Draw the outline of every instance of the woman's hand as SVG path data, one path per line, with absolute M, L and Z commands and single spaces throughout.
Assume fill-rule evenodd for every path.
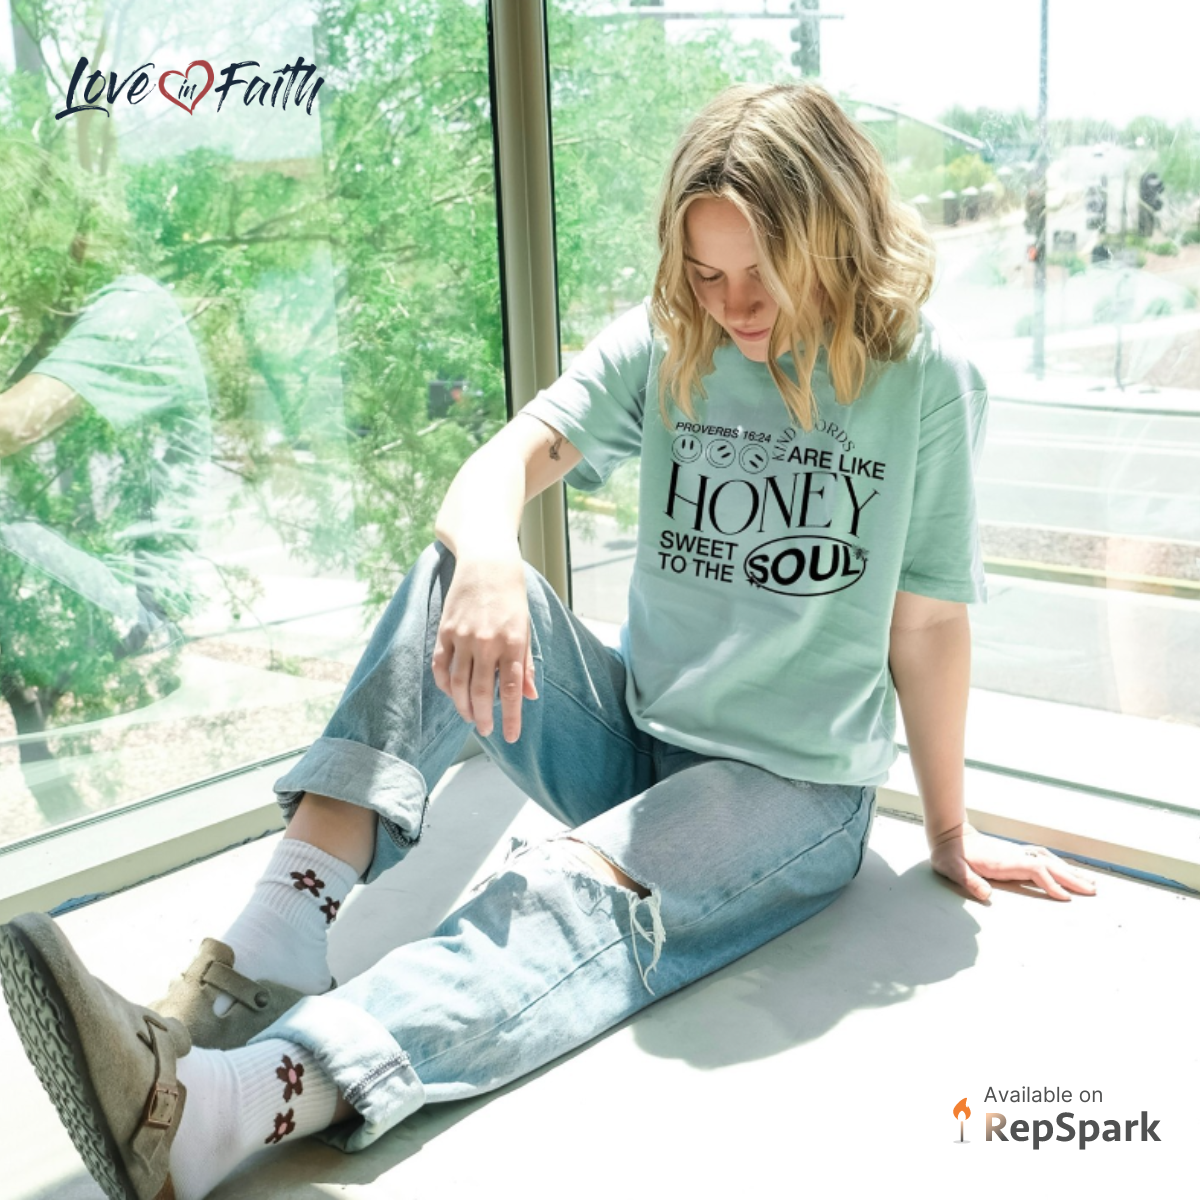
M 475 724 L 478 735 L 488 736 L 492 733 L 495 684 L 499 673 L 503 731 L 506 741 L 515 742 L 520 735 L 521 699 L 537 699 L 529 627 L 529 611 L 523 560 L 519 554 L 502 553 L 457 559 L 451 585 L 446 597 L 432 660 L 432 672 L 438 688 L 451 697 L 462 719 Z
M 981 901 L 988 899 L 992 890 L 986 880 L 1011 881 L 1028 880 L 1038 885 L 1051 897 L 1062 900 L 1071 900 L 1068 890 L 1084 894 L 1095 894 L 1096 880 L 1075 868 L 1043 847 L 1018 844 L 985 835 L 966 824 L 943 835 L 931 849 L 930 856 L 933 869 Z

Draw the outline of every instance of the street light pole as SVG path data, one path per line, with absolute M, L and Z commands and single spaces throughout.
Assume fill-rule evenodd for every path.
M 1047 107 L 1048 19 L 1048 0 L 1041 0 L 1039 95 L 1039 144 L 1034 175 L 1034 186 L 1039 187 L 1044 198 L 1047 194 L 1047 182 L 1049 150 Z M 1043 379 L 1045 367 L 1044 343 L 1045 339 L 1046 224 L 1043 220 L 1041 224 L 1040 240 L 1035 256 L 1035 285 L 1033 328 L 1033 372 L 1039 380 Z

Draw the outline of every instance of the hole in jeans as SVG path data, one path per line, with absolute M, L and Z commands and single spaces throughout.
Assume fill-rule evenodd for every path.
M 564 847 L 586 867 L 590 876 L 602 874 L 623 889 L 629 908 L 630 936 L 633 957 L 643 985 L 652 996 L 656 993 L 648 981 L 648 975 L 656 970 L 666 937 L 666 933 L 661 914 L 661 894 L 653 889 L 647 890 L 633 880 L 597 851 L 579 840 L 568 836 L 553 839 L 561 844 L 575 843 Z M 639 952 L 639 938 L 650 944 L 653 953 L 648 965 L 643 966 Z M 644 906 L 649 912 L 649 928 L 639 919 L 639 912 Z
M 593 872 L 600 870 L 611 880 L 642 898 L 649 896 L 650 892 L 634 881 L 608 860 L 578 839 L 564 837 L 563 842 L 574 843 L 566 848 L 587 865 Z

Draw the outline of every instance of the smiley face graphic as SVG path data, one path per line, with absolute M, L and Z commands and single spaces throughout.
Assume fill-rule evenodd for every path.
M 735 460 L 736 452 L 732 443 L 724 439 L 716 439 L 710 443 L 707 449 L 707 456 L 709 460 L 715 467 L 722 468 L 730 466 Z
M 739 457 L 739 461 L 742 467 L 747 473 L 756 474 L 761 472 L 768 465 L 769 459 L 768 451 L 765 446 L 756 444 L 748 444 L 742 448 Z
M 694 462 L 701 454 L 703 447 L 699 438 L 690 434 L 681 434 L 673 441 L 672 452 L 677 461 L 684 463 Z

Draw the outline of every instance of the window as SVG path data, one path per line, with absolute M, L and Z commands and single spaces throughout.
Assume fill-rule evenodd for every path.
M 990 602 L 971 608 L 974 646 L 967 761 L 1002 773 L 1054 781 L 1101 796 L 1193 811 L 1200 803 L 1191 785 L 1200 718 L 1192 655 L 1200 613 L 1200 499 L 1195 468 L 1200 438 L 1200 145 L 1183 46 L 1122 60 L 1122 85 L 1096 69 L 1105 36 L 1082 4 L 1052 4 L 1048 46 L 1049 105 L 1044 162 L 1039 123 L 1039 5 L 1009 7 L 986 45 L 928 36 L 954 16 L 933 1 L 903 8 L 869 0 L 818 19 L 755 0 L 667 0 L 662 5 L 579 0 L 548 5 L 563 364 L 615 316 L 648 295 L 657 259 L 655 194 L 671 148 L 687 119 L 728 82 L 817 77 L 880 148 L 900 198 L 921 213 L 938 246 L 939 270 L 929 307 L 951 327 L 989 383 L 989 423 L 978 485 L 981 548 Z M 573 594 L 581 615 L 622 622 L 635 548 L 637 464 L 625 464 L 598 493 L 569 492 Z M 1145 19 L 1170 24 L 1178 7 L 1156 0 Z M 1006 70 L 980 70 L 983 57 Z
M 28 0 L 0 33 L 0 648 L 0 845 L 290 752 L 314 740 L 341 693 L 382 605 L 425 543 L 444 492 L 461 462 L 506 420 L 485 10 L 479 4 L 437 2 L 346 8 L 211 4 L 189 16 L 149 4 L 62 7 Z

